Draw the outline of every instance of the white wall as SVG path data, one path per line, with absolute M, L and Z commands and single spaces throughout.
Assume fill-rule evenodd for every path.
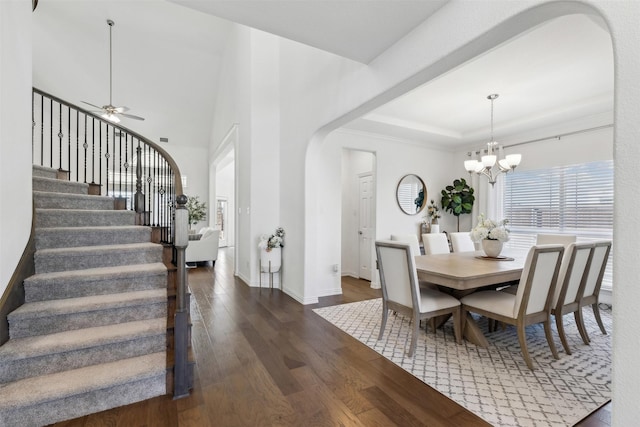
M 314 291 L 316 297 L 327 295 L 340 289 L 339 279 L 332 271 L 332 265 L 338 263 L 351 269 L 357 261 L 357 240 L 348 242 L 342 248 L 353 248 L 351 253 L 341 253 L 341 243 L 350 236 L 339 235 L 343 229 L 341 222 L 344 217 L 342 203 L 343 195 L 341 174 L 344 169 L 349 175 L 347 184 L 353 189 L 349 197 L 357 203 L 357 172 L 365 170 L 355 151 L 351 151 L 351 165 L 343 168 L 342 161 L 344 149 L 367 151 L 375 154 L 376 203 L 375 208 L 375 239 L 388 239 L 391 234 L 419 234 L 419 228 L 424 214 L 407 215 L 399 209 L 396 199 L 396 190 L 399 180 L 405 175 L 411 173 L 421 177 L 427 188 L 427 200 L 436 195 L 452 180 L 450 168 L 455 153 L 426 147 L 419 144 L 398 141 L 378 135 L 368 134 L 345 130 L 339 130 L 330 134 L 319 148 L 319 155 L 315 158 L 313 169 L 318 183 L 323 183 L 316 187 L 317 191 L 314 195 L 319 211 L 318 216 L 322 219 L 319 224 L 321 230 L 313 244 L 318 255 L 314 262 L 307 266 L 313 279 L 310 289 Z M 442 229 L 450 231 L 455 227 L 454 217 L 445 214 L 441 222 Z M 377 276 L 373 275 L 372 282 L 377 284 Z M 353 219 L 347 223 L 353 227 Z M 358 209 L 355 205 L 349 210 Z M 357 217 L 355 227 L 357 233 Z
M 212 205 L 209 199 L 209 194 L 208 177 L 209 171 L 207 162 L 208 156 L 208 150 L 204 148 L 172 145 L 172 143 L 160 145 L 175 160 L 181 175 L 187 177 L 187 187 L 182 189 L 187 196 L 198 196 L 200 201 L 206 203 L 207 211 L 207 215 L 206 219 L 197 223 L 194 227 L 196 230 L 209 224 Z
M 31 69 L 32 65 L 31 52 L 31 3 L 22 1 L 1 1 L 0 6 L 0 296 L 4 292 L 21 256 L 29 237 L 32 217 L 31 154 Z

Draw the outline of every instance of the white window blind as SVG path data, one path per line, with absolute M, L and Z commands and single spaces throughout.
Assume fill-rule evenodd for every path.
M 511 239 L 507 246 L 517 248 L 527 248 L 534 244 L 538 233 L 574 234 L 578 236 L 578 241 L 611 240 L 613 235 L 613 161 L 609 160 L 554 168 L 526 171 L 516 171 L 505 176 L 504 196 L 504 216 L 510 221 Z M 612 254 L 611 252 L 603 281 L 602 288 L 612 289 Z

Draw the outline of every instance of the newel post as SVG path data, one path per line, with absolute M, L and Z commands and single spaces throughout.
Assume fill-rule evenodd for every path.
M 176 294 L 177 300 L 174 325 L 174 348 L 175 354 L 174 377 L 174 400 L 189 395 L 189 382 L 187 365 L 188 363 L 188 308 L 186 304 L 187 275 L 186 271 L 185 250 L 188 245 L 188 211 L 185 206 L 187 202 L 187 196 L 180 195 L 176 197 L 177 205 L 175 212 L 175 236 L 174 245 L 176 249 L 176 259 L 177 275 Z

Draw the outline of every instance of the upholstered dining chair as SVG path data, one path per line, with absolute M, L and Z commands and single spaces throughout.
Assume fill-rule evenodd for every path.
M 457 342 L 461 343 L 461 321 L 460 302 L 454 297 L 432 289 L 419 288 L 415 263 L 410 244 L 394 241 L 376 241 L 375 244 L 381 281 L 383 300 L 382 320 L 378 340 L 383 337 L 389 310 L 393 310 L 403 315 L 410 317 L 412 324 L 412 336 L 408 356 L 412 358 L 416 347 L 418 330 L 420 326 L 420 320 L 447 314 L 453 315 L 454 336 Z
M 473 312 L 504 323 L 516 326 L 522 354 L 529 369 L 535 369 L 527 348 L 526 333 L 525 327 L 534 324 L 543 323 L 547 341 L 554 357 L 559 358 L 551 333 L 550 318 L 551 304 L 565 246 L 559 245 L 536 245 L 529 250 L 521 276 L 520 283 L 516 294 L 492 290 L 476 292 L 461 298 L 462 308 L 462 319 L 466 318 L 468 312 Z
M 537 234 L 536 239 L 536 245 L 557 244 L 561 244 L 565 246 L 565 248 L 571 243 L 576 243 L 576 235 L 554 234 Z
M 580 303 L 590 267 L 595 245 L 591 243 L 570 243 L 567 247 L 563 256 L 550 313 L 554 315 L 557 329 L 559 335 L 564 349 L 567 354 L 572 354 L 565 335 L 563 320 L 565 314 L 573 313 L 576 320 L 576 324 L 585 344 L 588 344 L 583 335 L 579 319 Z
M 455 252 L 470 252 L 476 250 L 475 245 L 470 236 L 468 232 L 453 232 L 448 234 L 451 241 L 452 251 Z
M 413 255 L 417 256 L 421 255 L 421 251 L 417 235 L 413 234 L 391 234 L 390 238 L 392 241 L 396 241 L 410 244 Z
M 582 336 L 585 343 L 589 343 L 590 339 L 586 330 L 582 314 L 582 308 L 591 304 L 595 318 L 602 333 L 606 335 L 607 333 L 601 318 L 599 310 L 599 295 L 602 282 L 607 263 L 611 249 L 612 241 L 600 241 L 594 243 L 594 250 L 592 259 L 584 289 L 583 295 L 580 301 L 580 308 L 577 320 L 579 324 L 579 331 L 581 330 L 584 335 Z
M 446 234 L 442 233 L 430 233 L 426 234 L 422 234 L 422 237 L 425 254 L 428 255 L 433 254 L 450 253 L 449 246 Z

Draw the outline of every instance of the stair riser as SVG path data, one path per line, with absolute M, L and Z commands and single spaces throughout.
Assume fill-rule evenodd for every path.
M 53 193 L 36 193 L 34 196 L 34 203 L 36 208 L 53 209 L 77 209 L 100 210 L 114 210 L 114 200 L 111 198 L 92 196 L 88 196 L 78 197 L 74 195 L 69 195 Z
M 32 170 L 32 177 L 39 177 L 55 179 L 57 176 L 57 170 L 52 168 L 37 166 L 39 165 L 33 165 Z
M 93 413 L 141 401 L 166 394 L 166 376 L 164 372 L 156 376 L 120 385 L 92 391 L 78 395 L 55 400 L 36 405 L 22 406 L 0 411 L 0 426 L 37 427 L 79 417 Z
M 166 287 L 167 278 L 165 273 L 164 275 L 156 275 L 138 276 L 134 278 L 126 278 L 118 277 L 87 281 L 80 278 L 73 280 L 30 281 L 29 279 L 24 281 L 25 295 L 25 302 L 32 302 L 99 295 L 147 290 L 154 289 L 161 289 Z
M 151 302 L 140 305 L 85 312 L 46 316 L 38 318 L 13 318 L 9 314 L 10 334 L 10 339 L 41 335 L 92 327 L 109 325 L 140 320 L 151 319 L 167 316 L 167 301 Z
M 139 338 L 123 342 L 121 341 L 89 348 L 10 361 L 0 363 L 0 384 L 40 375 L 44 375 L 113 361 L 165 351 L 166 345 L 166 334 L 159 334 Z
M 47 179 L 33 178 L 32 183 L 32 191 L 38 191 L 59 193 L 80 194 L 88 195 L 88 185 L 86 184 L 54 179 L 53 180 Z
M 101 229 L 89 230 L 85 229 L 75 230 L 72 228 L 62 230 L 36 229 L 36 250 L 55 248 L 97 245 L 107 245 L 149 242 L 151 233 L 150 229 L 146 227 L 140 227 L 134 230 L 129 229 L 125 230 L 107 230 Z
M 95 226 L 115 226 L 134 225 L 135 219 L 135 212 L 129 211 L 84 211 L 68 210 L 42 210 L 38 209 L 36 213 L 36 228 L 55 227 L 72 227 Z
M 67 252 L 57 253 L 49 253 L 35 252 L 35 264 L 36 274 L 51 272 L 55 272 L 124 265 L 129 265 L 151 263 L 157 263 L 162 255 L 162 246 L 147 248 L 134 251 L 129 250 L 113 251 L 94 251 L 90 253 Z

